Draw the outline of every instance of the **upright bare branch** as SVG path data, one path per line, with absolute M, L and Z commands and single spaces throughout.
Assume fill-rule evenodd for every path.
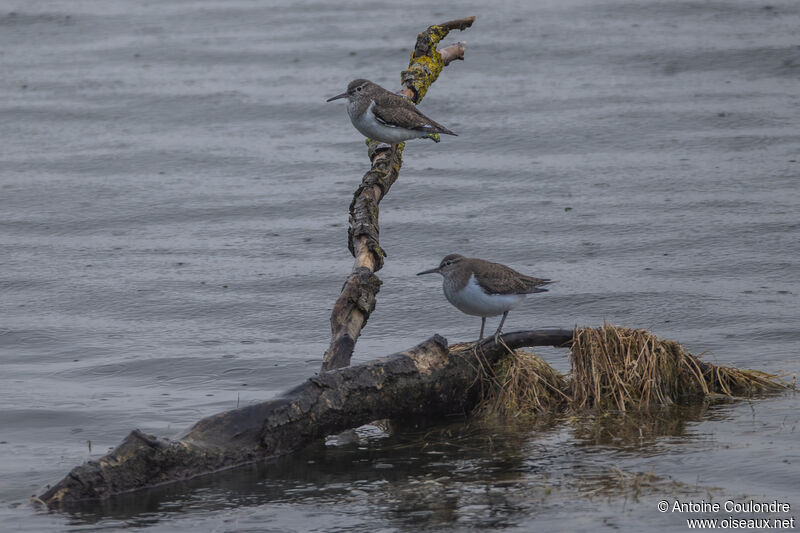
M 393 147 L 368 139 L 368 153 L 372 167 L 364 176 L 360 185 L 354 194 L 350 207 L 348 238 L 348 247 L 355 259 L 352 271 L 345 282 L 341 292 L 334 305 L 331 316 L 331 344 L 325 353 L 322 371 L 348 366 L 357 340 L 371 313 L 374 309 L 381 281 L 374 273 L 382 268 L 385 254 L 379 243 L 378 205 L 398 177 L 402 162 L 403 143 Z M 465 48 L 464 43 L 457 43 L 438 51 L 437 44 L 453 29 L 463 30 L 471 26 L 476 17 L 469 17 L 431 26 L 417 36 L 417 41 L 411 57 L 408 69 L 402 72 L 402 86 L 398 92 L 419 103 L 445 66 L 454 60 L 463 59 Z

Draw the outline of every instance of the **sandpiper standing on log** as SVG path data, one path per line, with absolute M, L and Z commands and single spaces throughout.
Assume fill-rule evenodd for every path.
M 416 274 L 440 273 L 443 277 L 443 288 L 445 296 L 450 303 L 466 314 L 482 317 L 480 341 L 483 337 L 486 318 L 492 316 L 503 315 L 494 337 L 496 343 L 509 311 L 522 303 L 527 294 L 546 292 L 541 286 L 553 283 L 552 280 L 531 277 L 520 273 L 504 265 L 476 258 L 467 258 L 457 254 L 450 254 L 443 258 L 438 267 Z
M 452 131 L 423 115 L 408 98 L 391 92 L 368 80 L 356 79 L 349 84 L 346 92 L 330 98 L 328 102 L 343 98 L 348 100 L 347 110 L 352 123 L 356 129 L 368 138 L 389 144 L 396 144 L 410 139 L 428 137 L 439 143 L 437 134 L 458 135 Z

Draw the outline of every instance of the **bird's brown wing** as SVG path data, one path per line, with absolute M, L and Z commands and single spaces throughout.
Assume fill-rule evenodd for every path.
M 458 135 L 421 113 L 410 100 L 394 93 L 387 92 L 374 97 L 375 104 L 372 108 L 375 117 L 384 124 L 391 127 L 400 127 L 412 130 L 443 134 Z
M 548 290 L 540 287 L 554 282 L 550 279 L 538 278 L 524 275 L 504 265 L 495 263 L 491 263 L 491 269 L 485 269 L 480 275 L 476 275 L 476 280 L 481 287 L 489 294 L 527 294 L 547 291 Z

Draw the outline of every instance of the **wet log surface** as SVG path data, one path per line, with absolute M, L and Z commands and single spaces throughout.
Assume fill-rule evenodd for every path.
M 300 449 L 316 439 L 370 422 L 375 419 L 422 415 L 428 416 L 467 412 L 477 400 L 476 384 L 479 367 L 494 362 L 511 348 L 530 346 L 568 346 L 573 338 L 573 330 L 534 330 L 509 333 L 500 338 L 506 346 L 491 339 L 448 347 L 446 339 L 437 335 L 410 349 L 365 364 L 320 373 L 275 399 L 214 415 L 198 422 L 181 439 L 174 441 L 147 435 L 137 430 L 131 432 L 119 446 L 101 459 L 76 467 L 62 480 L 38 497 L 49 507 L 66 508 L 83 501 L 106 499 L 115 495 L 178 481 L 290 453 Z

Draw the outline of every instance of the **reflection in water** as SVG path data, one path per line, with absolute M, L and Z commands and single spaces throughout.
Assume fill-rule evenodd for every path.
M 650 456 L 662 436 L 690 439 L 685 432 L 688 423 L 702 421 L 709 407 L 703 404 L 658 409 L 645 413 L 623 413 L 574 417 L 554 416 L 528 422 L 460 419 L 434 425 L 423 421 L 381 421 L 319 442 L 294 455 L 263 464 L 252 465 L 182 483 L 122 497 L 75 511 L 72 516 L 76 524 L 98 523 L 108 527 L 110 519 L 132 527 L 156 523 L 161 517 L 200 511 L 211 512 L 234 508 L 263 509 L 286 504 L 316 506 L 332 505 L 401 527 L 444 526 L 467 522 L 471 527 L 498 528 L 513 526 L 542 510 L 574 505 L 575 494 L 590 498 L 600 495 L 637 499 L 641 493 L 689 493 L 695 491 L 651 472 L 626 472 L 616 467 L 603 452 L 607 446 L 638 456 Z
M 606 412 L 596 415 L 572 418 L 571 423 L 578 445 L 591 446 L 608 446 L 625 450 L 641 450 L 658 444 L 658 438 L 666 436 L 680 437 L 685 435 L 687 426 L 690 422 L 698 422 L 703 419 L 708 409 L 708 404 L 704 402 L 698 402 L 685 406 L 673 405 L 660 408 L 653 408 L 643 412 L 632 411 L 622 412 Z

